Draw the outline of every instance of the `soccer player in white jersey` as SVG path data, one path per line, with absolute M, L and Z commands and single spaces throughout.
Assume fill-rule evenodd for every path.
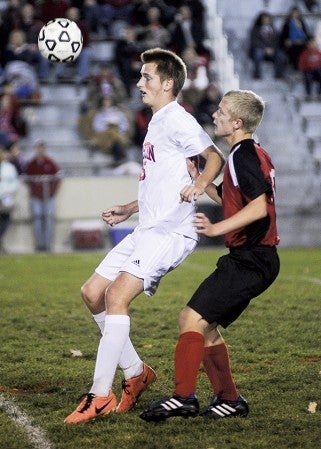
M 182 59 L 171 51 L 155 48 L 143 52 L 141 56 L 142 64 L 141 75 L 137 85 L 140 91 L 143 103 L 151 107 L 153 113 L 143 145 L 143 166 L 139 181 L 138 199 L 128 204 L 109 208 L 102 213 L 103 221 L 112 226 L 124 221 L 133 214 L 139 212 L 139 221 L 135 230 L 110 251 L 82 287 L 82 296 L 102 334 L 98 348 L 92 387 L 75 410 L 65 419 L 66 423 L 86 422 L 113 411 L 123 413 L 134 407 L 140 395 L 156 378 L 155 371 L 141 360 L 130 340 L 130 325 L 129 308 L 131 301 L 143 292 L 148 296 L 153 296 L 162 277 L 181 263 L 195 248 L 198 238 L 192 223 L 195 211 L 195 201 L 220 172 L 224 163 L 222 154 L 195 119 L 176 100 L 186 78 L 186 67 Z M 201 174 L 194 183 L 188 173 L 186 159 L 200 155 L 207 161 Z M 119 403 L 111 390 L 117 366 L 123 370 L 122 395 Z

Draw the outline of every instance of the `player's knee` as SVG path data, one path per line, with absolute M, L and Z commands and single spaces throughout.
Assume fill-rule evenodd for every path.
M 87 283 L 86 283 L 81 286 L 81 288 L 80 293 L 83 300 L 86 304 L 88 306 L 94 306 L 97 301 L 94 289 Z
M 179 316 L 178 320 L 179 328 L 181 332 L 184 331 L 190 327 L 193 326 L 193 310 L 188 307 L 184 307 L 180 313 Z

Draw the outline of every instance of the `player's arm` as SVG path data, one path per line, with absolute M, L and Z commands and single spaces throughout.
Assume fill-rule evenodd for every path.
M 208 185 L 212 183 L 214 179 L 218 176 L 224 164 L 224 158 L 222 154 L 218 148 L 214 146 L 210 146 L 200 154 L 206 161 L 204 168 L 201 174 L 200 174 L 192 185 L 185 186 L 180 193 L 181 199 L 183 201 L 192 202 L 190 201 L 196 200 L 199 196 L 203 194 Z
M 131 215 L 139 211 L 138 202 L 139 201 L 135 200 L 134 201 L 125 205 L 114 206 L 110 208 L 103 211 L 102 214 L 102 218 L 105 222 L 111 226 L 122 222 L 129 218 Z
M 217 203 L 221 205 L 222 204 L 222 200 L 219 194 L 218 193 L 217 188 L 215 184 L 211 183 L 206 187 L 205 192 L 209 197 Z M 200 176 L 200 173 L 196 164 L 194 160 L 187 159 L 187 168 L 190 175 L 194 181 Z
M 258 197 L 251 201 L 243 208 L 232 216 L 216 223 L 211 223 L 204 213 L 196 213 L 193 224 L 199 234 L 203 234 L 209 237 L 214 237 L 224 235 L 228 233 L 242 228 L 266 216 L 267 214 L 267 205 L 265 192 Z

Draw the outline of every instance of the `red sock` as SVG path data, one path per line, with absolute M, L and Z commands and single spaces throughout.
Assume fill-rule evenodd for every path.
M 204 339 L 203 335 L 197 332 L 184 332 L 179 338 L 175 352 L 175 394 L 183 397 L 187 397 L 196 392 L 196 382 L 199 368 L 204 356 Z
M 203 365 L 211 383 L 214 393 L 222 399 L 229 400 L 237 400 L 239 395 L 231 372 L 227 344 L 223 343 L 222 344 L 206 347 L 204 353 Z

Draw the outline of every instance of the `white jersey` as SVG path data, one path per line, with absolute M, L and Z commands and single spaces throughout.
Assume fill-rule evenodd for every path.
M 186 158 L 198 155 L 213 144 L 213 142 L 194 117 L 175 101 L 173 101 L 158 111 L 152 116 L 143 145 L 143 166 L 139 184 L 138 200 L 139 208 L 139 225 L 143 227 L 150 227 L 159 226 L 170 231 L 190 237 L 197 240 L 198 236 L 192 224 L 195 207 L 194 203 L 180 202 L 180 192 L 184 187 L 192 182 L 186 166 Z

